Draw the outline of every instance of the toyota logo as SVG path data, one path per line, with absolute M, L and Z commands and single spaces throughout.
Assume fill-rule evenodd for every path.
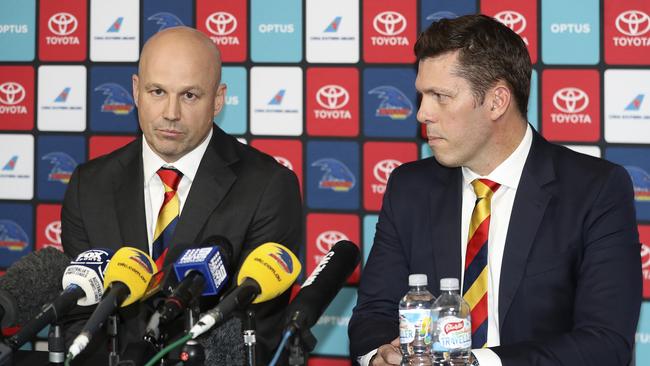
M 376 180 L 385 185 L 388 181 L 388 179 L 393 170 L 402 164 L 400 161 L 392 159 L 386 159 L 380 161 L 374 166 L 373 170 L 373 174 Z
M 47 225 L 45 229 L 45 235 L 48 240 L 53 244 L 61 244 L 61 221 L 54 221 Z
M 281 156 L 274 156 L 275 160 L 282 165 L 291 170 L 293 170 L 293 166 L 291 162 L 286 158 Z
M 338 85 L 325 85 L 318 90 L 316 94 L 316 99 L 319 105 L 327 109 L 339 109 L 343 107 L 348 103 L 349 99 L 349 94 L 346 89 Z
M 66 36 L 72 34 L 77 28 L 78 22 L 75 16 L 71 14 L 65 12 L 61 12 L 55 14 L 51 16 L 48 22 L 48 27 L 50 31 L 56 35 L 61 36 Z
M 646 268 L 650 267 L 650 247 L 643 243 L 642 242 L 641 249 L 642 268 Z
M 634 10 L 629 10 L 622 13 L 616 18 L 615 25 L 618 31 L 626 35 L 631 36 L 640 36 L 646 33 L 650 30 L 650 16 L 642 11 Z
M 498 13 L 493 17 L 514 31 L 515 33 L 520 34 L 525 30 L 527 25 L 525 17 L 520 13 L 511 10 L 507 10 Z
M 335 244 L 339 241 L 344 240 L 349 240 L 349 238 L 343 233 L 339 231 L 331 230 L 320 233 L 316 239 L 316 245 L 318 249 L 322 254 L 326 254 L 331 248 Z
M 219 36 L 224 36 L 228 35 L 232 33 L 236 30 L 237 26 L 237 20 L 233 14 L 225 12 L 215 12 L 207 17 L 205 25 L 208 30 L 213 34 Z
M 407 26 L 407 22 L 405 17 L 401 14 L 397 12 L 391 11 L 387 11 L 380 13 L 374 17 L 373 24 L 374 29 L 379 33 L 385 36 L 394 36 L 399 34 L 403 32 Z
M 14 105 L 19 103 L 23 101 L 26 95 L 26 92 L 23 86 L 15 82 L 6 82 L 0 85 L 0 103 L 7 105 Z
M 583 90 L 573 87 L 559 89 L 553 96 L 553 105 L 559 110 L 565 113 L 577 113 L 581 112 L 587 108 L 589 104 L 589 97 Z

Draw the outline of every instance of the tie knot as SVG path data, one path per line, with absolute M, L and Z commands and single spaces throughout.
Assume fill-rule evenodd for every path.
M 499 184 L 487 179 L 476 179 L 471 182 L 474 189 L 474 191 L 478 199 L 486 198 L 491 198 L 492 194 L 497 191 L 501 184 Z
M 183 175 L 181 172 L 173 168 L 162 167 L 156 172 L 161 179 L 165 186 L 169 188 L 174 191 L 176 191 Z

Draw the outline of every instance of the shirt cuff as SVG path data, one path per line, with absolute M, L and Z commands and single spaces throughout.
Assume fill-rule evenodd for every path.
M 478 361 L 480 366 L 502 366 L 502 362 L 498 356 L 495 352 L 488 348 L 483 348 L 479 349 L 472 349 L 473 354 Z
M 362 356 L 357 358 L 358 363 L 362 366 L 368 366 L 370 361 L 373 356 L 377 353 L 378 349 L 375 349 Z

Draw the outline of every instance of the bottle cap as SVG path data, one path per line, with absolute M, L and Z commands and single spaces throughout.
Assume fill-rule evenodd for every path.
M 425 274 L 412 274 L 410 275 L 409 276 L 409 286 L 426 286 L 427 284 L 427 275 Z
M 459 280 L 456 278 L 444 278 L 440 280 L 440 287 L 441 291 L 459 290 Z

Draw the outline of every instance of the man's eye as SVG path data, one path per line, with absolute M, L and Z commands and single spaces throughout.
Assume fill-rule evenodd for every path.
M 194 93 L 188 92 L 187 91 L 184 95 L 186 99 L 191 100 L 193 100 L 197 98 L 197 97 Z
M 161 89 L 153 89 L 152 91 L 151 89 L 151 94 L 155 96 L 160 96 L 164 95 L 164 91 Z

